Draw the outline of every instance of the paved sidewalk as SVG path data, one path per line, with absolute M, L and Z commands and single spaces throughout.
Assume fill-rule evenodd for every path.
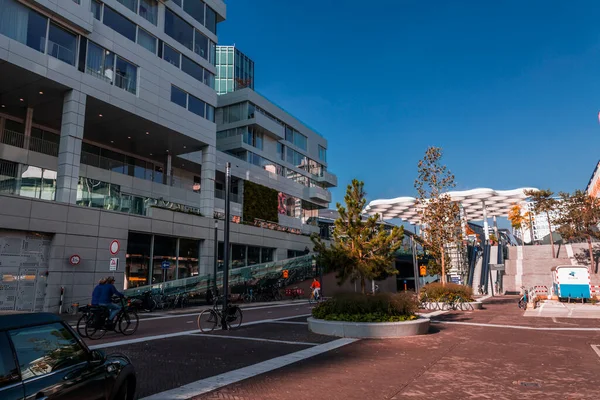
M 597 375 L 600 359 L 591 345 L 600 343 L 600 331 L 550 331 L 520 330 L 495 327 L 433 323 L 430 335 L 384 340 L 363 340 L 298 363 L 230 385 L 210 393 L 193 398 L 194 400 L 229 399 L 291 400 L 321 398 L 336 400 L 391 399 L 492 399 L 497 400 L 558 398 L 565 399 L 597 399 Z M 491 298 L 485 304 L 486 310 L 467 312 L 452 312 L 434 318 L 447 321 L 532 327 L 548 326 L 561 327 L 560 321 L 555 322 L 550 318 L 526 318 L 516 305 L 518 296 Z M 569 328 L 576 329 L 594 324 L 600 328 L 598 321 L 587 319 L 572 319 Z

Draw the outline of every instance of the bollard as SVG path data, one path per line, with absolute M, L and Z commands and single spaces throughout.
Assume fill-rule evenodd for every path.
M 65 291 L 64 287 L 61 286 L 60 291 L 59 309 L 59 314 L 62 314 L 62 308 L 64 296 L 64 291 Z
M 78 309 L 79 305 L 78 303 L 73 303 L 71 306 L 71 313 L 72 315 L 76 315 L 78 313 Z

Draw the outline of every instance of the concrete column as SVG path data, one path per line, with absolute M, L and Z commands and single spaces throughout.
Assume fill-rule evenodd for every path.
M 81 153 L 81 145 L 84 131 L 86 95 L 76 90 L 70 90 L 64 94 L 58 161 L 56 201 L 66 203 L 75 204 L 77 197 L 77 188 L 79 177 L 79 172 Z
M 493 218 L 493 223 L 494 235 L 495 235 L 497 240 L 499 241 L 500 238 L 499 235 L 498 229 L 496 216 L 495 215 L 491 218 Z
M 200 193 L 200 207 L 201 212 L 205 217 L 212 218 L 214 213 L 214 207 L 215 187 L 214 187 L 216 164 L 216 148 L 213 146 L 205 146 L 202 150 L 201 188 Z
M 212 278 L 213 274 L 214 264 L 214 239 L 212 236 L 215 234 L 211 232 L 210 237 L 202 240 L 200 240 L 199 271 L 199 275 L 201 276 L 210 274 Z M 214 231 L 214 228 L 209 230 Z
M 176 256 L 175 269 L 176 267 L 175 275 L 174 279 L 179 279 L 179 266 L 180 246 L 180 239 L 179 236 L 176 240 Z
M 165 165 L 165 170 L 163 176 L 163 184 L 170 186 L 172 185 L 172 158 L 171 154 L 166 156 Z
M 483 217 L 484 235 L 485 240 L 489 240 L 489 229 L 487 216 L 487 212 L 486 205 L 484 200 L 482 200 Z
M 0 141 L 2 141 L 4 135 L 5 123 L 6 119 L 2 117 L 0 117 Z
M 33 114 L 33 108 L 29 107 L 28 106 L 26 113 L 25 121 L 24 134 L 26 137 L 30 137 L 31 135 L 32 122 Z
M 240 204 L 243 204 L 243 198 L 244 184 L 244 180 L 240 178 L 237 182 L 238 192 L 238 200 Z

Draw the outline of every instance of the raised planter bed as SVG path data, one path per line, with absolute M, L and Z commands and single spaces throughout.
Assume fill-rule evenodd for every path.
M 438 302 L 427 302 L 429 303 L 424 303 L 425 305 L 425 310 L 437 311 L 438 310 L 446 310 L 445 307 L 446 307 L 446 303 Z M 475 302 L 463 303 L 466 305 L 470 305 L 475 309 L 482 309 L 483 307 L 483 303 L 479 301 L 473 301 Z M 460 308 L 456 308 L 457 311 L 469 311 L 472 309 L 469 307 L 462 310 Z
M 430 321 L 428 318 L 419 318 L 411 321 L 395 322 L 371 323 L 364 323 L 336 321 L 329 321 L 310 317 L 308 320 L 308 327 L 311 332 L 324 335 L 341 337 L 356 338 L 394 338 L 425 334 L 429 331 Z

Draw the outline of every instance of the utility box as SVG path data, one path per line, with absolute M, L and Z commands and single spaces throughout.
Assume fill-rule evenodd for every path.
M 551 268 L 552 273 L 554 294 L 560 299 L 587 299 L 591 298 L 590 279 L 589 271 L 587 266 L 569 265 L 557 266 Z

